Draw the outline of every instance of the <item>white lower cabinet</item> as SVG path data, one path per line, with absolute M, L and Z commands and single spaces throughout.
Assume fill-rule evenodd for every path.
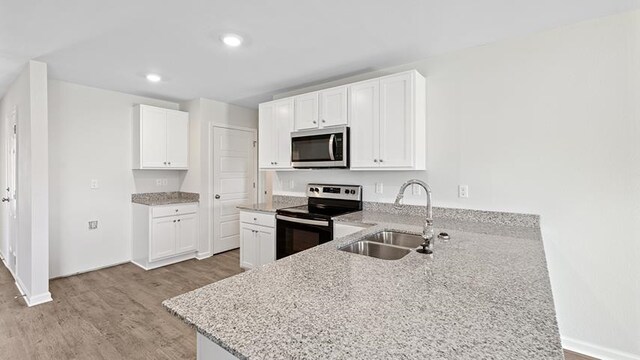
M 146 270 L 152 269 L 196 257 L 198 238 L 198 203 L 179 204 L 156 206 L 150 206 L 139 204 L 133 204 L 132 245 L 132 262 Z
M 240 235 L 240 265 L 242 268 L 249 269 L 263 265 L 272 262 L 276 260 L 276 248 L 275 227 L 272 226 L 276 223 L 274 214 L 261 214 L 249 212 L 241 212 Z

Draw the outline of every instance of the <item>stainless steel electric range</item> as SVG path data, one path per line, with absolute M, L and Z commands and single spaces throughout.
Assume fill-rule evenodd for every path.
M 307 205 L 279 209 L 276 213 L 276 258 L 279 259 L 333 240 L 333 217 L 348 213 L 362 210 L 362 187 L 357 185 L 308 184 L 306 192 L 308 200 Z

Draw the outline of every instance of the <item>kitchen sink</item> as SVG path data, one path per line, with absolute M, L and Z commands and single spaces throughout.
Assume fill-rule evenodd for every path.
M 422 236 L 390 231 L 383 231 L 372 234 L 365 237 L 361 240 L 340 248 L 339 250 L 386 260 L 397 260 L 407 255 L 413 249 L 419 246 L 423 243 Z
M 382 231 L 377 233 L 369 235 L 361 240 L 375 242 L 403 247 L 412 249 L 416 248 L 421 245 L 424 241 L 420 235 L 407 234 L 405 233 L 390 231 Z
M 361 240 L 341 248 L 340 250 L 349 252 L 387 260 L 397 260 L 408 254 L 411 250 L 407 248 L 403 248 L 395 246 L 392 246 L 370 241 Z

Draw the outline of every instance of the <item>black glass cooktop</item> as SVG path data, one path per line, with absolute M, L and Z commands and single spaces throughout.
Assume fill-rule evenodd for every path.
M 307 215 L 317 217 L 324 217 L 329 218 L 341 215 L 352 212 L 358 210 L 351 209 L 347 209 L 339 207 L 324 206 L 318 205 L 313 206 L 305 205 L 300 206 L 292 207 L 280 209 L 276 213 L 283 214 L 289 214 L 302 216 Z

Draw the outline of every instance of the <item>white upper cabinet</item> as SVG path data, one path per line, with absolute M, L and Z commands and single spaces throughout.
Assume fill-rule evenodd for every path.
M 320 127 L 324 127 L 342 125 L 348 125 L 348 90 L 347 86 L 340 87 L 324 90 L 319 92 L 320 110 Z
M 133 134 L 133 169 L 169 169 L 186 170 L 188 166 L 189 128 L 189 117 L 187 112 L 160 108 L 146 105 L 136 105 L 134 109 Z
M 290 135 L 294 128 L 294 102 L 291 97 L 286 99 L 273 101 L 259 105 L 259 164 L 261 169 L 291 169 L 291 154 Z
M 307 94 L 294 97 L 295 107 L 294 125 L 295 130 L 313 129 L 319 127 L 319 101 L 318 92 Z
M 295 117 L 294 115 L 295 130 L 317 129 L 320 128 L 341 125 L 348 125 L 348 86 L 342 86 L 316 92 L 300 95 L 294 97 Z
M 425 78 L 415 71 L 411 71 L 353 84 L 350 89 L 351 137 L 351 170 L 424 170 L 426 155 L 426 111 Z
M 425 78 L 415 70 L 404 72 L 291 97 L 261 104 L 259 109 L 260 145 L 260 169 L 291 169 L 290 161 L 291 149 L 290 132 L 342 125 L 350 126 L 350 170 L 426 170 L 426 85 Z
M 350 117 L 351 121 L 350 142 L 350 164 L 351 168 L 368 168 L 377 167 L 379 155 L 379 114 L 379 80 L 376 79 L 359 83 L 350 87 Z

